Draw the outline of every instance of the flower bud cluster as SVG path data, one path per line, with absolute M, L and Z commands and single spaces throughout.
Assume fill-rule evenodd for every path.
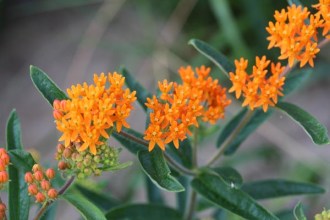
M 6 219 L 6 213 L 5 213 L 7 208 L 5 204 L 1 202 L 0 203 L 0 220 L 2 220 Z
M 6 169 L 10 162 L 10 158 L 7 152 L 4 148 L 0 148 L 0 189 L 2 189 L 5 183 L 7 183 L 9 179 L 8 173 L 7 173 Z
M 322 213 L 316 214 L 315 216 L 315 220 L 330 220 L 330 210 L 323 210 Z
M 62 144 L 58 144 L 55 159 L 59 161 L 58 166 L 59 170 L 63 170 L 68 174 L 77 176 L 78 179 L 83 179 L 88 177 L 93 174 L 97 176 L 101 175 L 102 171 L 118 165 L 118 157 L 119 153 L 118 149 L 104 145 L 99 146 L 97 153 L 95 155 L 88 151 L 79 151 L 80 143 L 74 143 L 67 147 Z
M 57 198 L 58 193 L 56 189 L 52 188 L 51 181 L 55 176 L 55 172 L 54 170 L 50 168 L 45 171 L 43 169 L 39 164 L 35 164 L 32 169 L 32 172 L 27 172 L 25 175 L 25 181 L 28 185 L 28 192 L 30 196 L 34 196 L 37 203 L 42 203 L 42 204 L 50 200 L 53 200 Z

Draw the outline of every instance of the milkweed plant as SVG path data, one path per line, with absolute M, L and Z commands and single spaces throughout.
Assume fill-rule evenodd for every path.
M 215 78 L 210 75 L 211 67 L 202 65 L 198 67 L 186 66 L 180 67 L 177 72 L 180 80 L 174 82 L 164 79 L 158 82 L 158 89 L 155 95 L 146 90 L 142 85 L 127 69 L 123 68 L 118 72 L 94 74 L 92 85 L 85 83 L 73 85 L 64 92 L 40 69 L 34 66 L 30 67 L 30 76 L 36 88 L 50 105 L 55 127 L 60 133 L 57 146 L 53 150 L 55 154 L 56 166 L 44 166 L 36 162 L 33 156 L 22 146 L 19 118 L 14 109 L 8 119 L 6 132 L 7 144 L 6 148 L 0 148 L 0 189 L 8 191 L 8 198 L 0 201 L 0 219 L 21 220 L 31 218 L 36 219 L 53 219 L 55 207 L 58 201 L 64 200 L 76 208 L 84 219 L 96 220 L 109 219 L 164 219 L 168 220 L 183 219 L 199 219 L 199 212 L 204 208 L 209 210 L 209 219 L 227 219 L 220 214 L 226 210 L 245 219 L 260 220 L 283 219 L 257 200 L 297 195 L 325 193 L 325 189 L 321 186 L 296 180 L 273 179 L 244 182 L 240 174 L 235 168 L 221 165 L 221 160 L 224 156 L 233 155 L 244 141 L 251 134 L 276 111 L 282 111 L 303 128 L 316 145 L 329 145 L 328 131 L 325 126 L 309 113 L 292 103 L 284 101 L 285 97 L 299 85 L 305 74 L 314 67 L 314 60 L 322 49 L 330 41 L 330 0 L 320 0 L 318 4 L 312 5 L 311 10 L 300 5 L 291 4 L 287 8 L 275 11 L 274 18 L 266 28 L 268 45 L 268 49 L 278 50 L 280 54 L 276 60 L 269 59 L 264 55 L 257 55 L 253 61 L 240 56 L 233 62 L 206 42 L 195 39 L 188 41 L 197 51 L 214 63 L 215 67 L 230 83 L 228 87 L 224 86 L 220 77 Z M 114 202 L 104 194 L 92 191 L 82 183 L 95 176 L 100 176 L 107 172 L 119 172 L 133 164 L 120 158 L 120 152 L 127 150 L 137 157 L 137 164 L 150 180 L 147 182 L 149 203 L 125 204 Z M 209 160 L 204 164 L 197 164 L 198 153 L 204 149 L 200 147 L 201 127 L 213 127 L 218 123 L 222 124 L 216 144 L 216 152 L 209 155 Z M 135 103 L 139 103 L 146 114 L 146 125 L 144 131 L 138 131 L 126 121 L 134 110 Z M 167 204 L 159 195 L 162 190 L 175 195 L 177 199 L 177 206 Z M 241 110 L 230 118 L 226 113 L 226 109 L 233 101 L 241 103 Z M 292 211 L 294 218 L 301 220 L 306 219 L 302 204 L 298 203 Z M 319 213 L 314 213 L 316 220 L 330 219 L 330 212 L 324 207 L 320 207 Z M 29 214 L 31 206 L 37 206 L 37 212 Z M 113 139 L 117 140 L 120 146 L 113 145 Z

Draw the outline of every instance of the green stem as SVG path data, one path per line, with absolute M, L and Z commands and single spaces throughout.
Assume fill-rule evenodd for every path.
M 52 201 L 49 201 L 42 206 L 42 207 L 38 212 L 35 218 L 33 219 L 35 220 L 39 220 L 42 216 L 46 210 L 49 206 L 50 205 L 54 202 L 54 200 L 50 200 Z M 72 176 L 62 187 L 58 192 L 58 196 L 59 195 L 65 194 L 64 193 L 70 186 L 74 181 L 75 177 L 76 176 Z
M 186 168 L 180 164 L 178 163 L 174 160 L 165 152 L 163 155 L 164 155 L 164 157 L 171 166 L 172 167 L 179 172 L 183 174 L 189 175 L 190 176 L 194 176 L 197 174 L 194 171 Z M 134 141 L 147 147 L 148 147 L 148 142 L 139 138 L 135 137 L 135 136 L 130 134 L 123 131 L 120 131 L 118 134 L 123 136 L 124 137 L 128 138 Z
M 192 220 L 194 215 L 195 205 L 196 207 L 196 201 L 197 195 L 196 191 L 192 189 L 189 205 L 187 217 L 186 219 L 188 220 Z
M 237 136 L 244 127 L 249 121 L 253 114 L 253 113 L 254 112 L 249 110 L 239 124 L 220 147 L 219 151 L 215 154 L 215 156 L 210 159 L 206 166 L 210 166 L 214 164 L 223 154 L 228 147 Z

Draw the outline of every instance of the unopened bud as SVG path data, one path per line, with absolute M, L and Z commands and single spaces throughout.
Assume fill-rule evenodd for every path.
M 4 148 L 0 148 L 0 156 L 4 155 L 2 154 L 7 154 L 7 152 Z
M 38 188 L 36 184 L 32 184 L 28 186 L 28 193 L 31 195 L 36 195 L 38 192 Z
M 79 173 L 77 176 L 78 179 L 84 179 L 86 177 L 83 173 Z
M 1 160 L 0 161 L 0 171 L 5 171 L 6 170 L 6 166 L 4 162 Z
M 8 154 L 2 154 L 1 157 L 2 162 L 3 161 L 5 165 L 8 165 L 10 161 L 10 158 Z
M 60 120 L 63 116 L 63 114 L 58 110 L 54 110 L 53 112 L 53 116 L 55 120 Z
M 61 160 L 58 164 L 58 169 L 60 170 L 64 170 L 68 168 L 68 166 L 66 162 L 62 161 Z
M 58 153 L 62 153 L 64 151 L 65 147 L 64 145 L 59 143 L 57 146 L 57 151 Z
M 89 166 L 91 163 L 91 159 L 87 158 L 85 158 L 83 162 L 83 163 L 85 166 Z
M 49 198 L 54 199 L 56 198 L 58 194 L 56 190 L 53 188 L 49 189 L 49 190 L 47 194 Z
M 87 168 L 84 169 L 84 173 L 86 176 L 90 176 L 92 174 L 92 170 Z
M 8 175 L 6 171 L 0 171 L 0 183 L 3 184 L 1 183 L 6 183 L 8 180 Z
M 66 100 L 61 100 L 60 105 L 62 110 L 65 110 L 66 108 Z
M 54 109 L 59 109 L 60 107 L 60 100 L 55 99 L 53 103 L 53 105 Z
M 35 180 L 39 181 L 43 180 L 44 177 L 42 171 L 38 170 L 39 171 L 36 171 L 33 175 L 35 179 Z
M 93 159 L 96 163 L 100 163 L 101 159 L 101 157 L 97 155 L 97 157 L 96 155 Z
M 34 173 L 38 171 L 42 171 L 42 167 L 38 164 L 34 164 L 32 168 L 32 170 Z
M 94 171 L 94 175 L 99 176 L 101 175 L 102 171 L 99 169 L 95 169 Z
M 50 189 L 50 182 L 46 180 L 42 180 L 41 183 L 41 188 L 46 191 Z
M 27 172 L 25 175 L 25 182 L 29 184 L 33 183 L 34 179 L 33 174 L 31 172 Z
M 66 158 L 70 158 L 70 157 L 72 154 L 72 150 L 69 148 L 65 148 L 63 152 L 63 157 Z
M 50 168 L 46 170 L 46 175 L 48 179 L 53 179 L 55 176 L 55 171 L 51 168 Z
M 44 202 L 46 198 L 43 193 L 39 192 L 38 192 L 36 196 L 35 195 L 36 202 L 43 203 Z

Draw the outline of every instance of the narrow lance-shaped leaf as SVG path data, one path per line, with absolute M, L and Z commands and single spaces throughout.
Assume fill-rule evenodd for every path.
M 294 211 L 294 216 L 296 220 L 307 220 L 307 219 L 304 213 L 303 207 L 300 201 L 295 207 L 293 213 Z
M 109 220 L 114 220 L 112 219 L 121 220 L 129 220 L 127 219 L 136 220 L 155 219 L 160 220 L 182 220 L 183 216 L 178 211 L 168 207 L 160 205 L 150 204 L 134 204 L 130 205 L 126 205 L 119 207 L 117 207 L 111 210 L 106 214 L 106 218 Z
M 21 219 L 23 220 L 28 219 L 29 213 L 30 203 L 30 199 L 28 196 L 27 185 L 25 184 L 24 177 L 25 172 L 10 164 L 8 170 L 9 175 L 10 183 L 8 187 L 8 194 L 9 202 L 8 200 L 9 218 L 7 219 L 12 220 Z M 19 119 L 17 114 L 14 109 L 11 113 L 7 122 L 6 132 L 7 146 L 6 148 L 8 152 L 16 150 L 21 150 L 23 149 L 21 141 L 21 131 Z M 14 158 L 10 153 L 11 164 L 16 164 Z
M 213 203 L 230 211 L 244 218 L 249 219 L 268 220 L 279 219 L 259 204 L 247 194 L 240 190 L 234 187 L 230 187 L 220 176 L 212 174 L 206 173 L 202 173 L 194 179 L 191 183 L 192 187 L 200 194 L 207 199 Z
M 141 164 L 143 170 L 156 185 L 162 189 L 169 191 L 176 192 L 180 192 L 185 190 L 183 186 L 171 175 L 170 170 L 164 158 L 163 154 L 160 149 L 155 148 L 152 152 L 148 152 L 147 150 L 139 151 L 138 153 L 138 157 Z
M 145 176 L 145 181 L 147 193 L 147 196 L 149 203 L 154 204 L 164 204 L 164 201 L 162 193 L 160 189 L 152 182 L 148 176 Z
M 247 124 L 243 127 L 234 140 L 227 148 L 225 151 L 225 155 L 230 155 L 236 152 L 241 143 L 245 141 L 249 136 L 251 134 L 264 122 L 271 116 L 274 111 L 272 107 L 265 113 L 260 109 L 254 110 L 253 114 Z M 310 76 L 312 72 L 311 69 L 306 69 L 299 71 L 295 71 L 289 74 L 287 78 L 283 87 L 283 92 L 285 95 L 284 97 L 289 94 L 300 86 L 304 84 Z M 223 128 L 221 131 L 217 141 L 217 147 L 220 147 L 226 139 L 234 130 L 238 125 L 247 113 L 247 109 L 243 108 L 240 112 L 233 117 Z
M 101 210 L 79 193 L 76 189 L 70 189 L 62 195 L 61 194 L 61 198 L 65 200 L 76 208 L 84 219 L 89 220 L 91 219 L 104 220 L 106 219 L 104 215 Z
M 225 182 L 227 182 L 228 185 L 232 187 L 240 188 L 243 182 L 243 178 L 242 177 L 238 171 L 231 167 L 214 167 L 216 168 L 212 168 L 212 170 L 222 177 Z
M 131 90 L 136 91 L 136 94 L 137 100 L 141 106 L 145 111 L 147 111 L 147 107 L 145 104 L 147 100 L 148 96 L 150 99 L 152 96 L 147 90 L 147 89 L 142 86 L 136 79 L 126 68 L 122 67 L 120 71 L 125 78 L 125 82 L 126 84 Z
M 69 99 L 68 98 L 64 92 L 51 80 L 47 74 L 40 69 L 36 67 L 31 65 L 30 68 L 30 76 L 35 86 L 42 95 L 49 103 L 52 106 L 55 99 L 61 100 L 65 99 Z
M 247 193 L 255 199 L 265 199 L 281 197 L 286 196 L 298 195 L 309 194 L 314 194 L 323 193 L 326 191 L 319 186 L 314 184 L 298 182 L 294 181 L 275 179 L 277 180 L 265 180 L 252 182 L 244 183 L 241 189 Z
M 299 107 L 293 104 L 285 102 L 279 102 L 277 105 L 278 108 L 286 113 L 296 122 L 301 126 L 310 137 L 315 144 L 321 145 L 325 144 L 329 144 L 330 142 L 328 135 L 328 131 L 326 127 L 320 123 L 317 119 L 310 114 Z
M 234 66 L 227 58 L 227 57 L 205 42 L 202 41 L 197 39 L 192 39 L 187 43 L 191 45 L 202 54 L 208 58 L 210 60 L 216 65 L 217 65 L 224 74 L 228 77 L 229 77 L 229 72 L 233 72 L 235 71 L 235 67 Z
M 99 192 L 89 189 L 82 185 L 78 184 L 74 185 L 76 186 L 72 186 L 76 189 L 74 190 L 77 190 L 87 199 L 99 208 L 105 211 L 110 209 L 114 207 L 119 205 L 119 201 L 109 196 L 105 193 L 101 192 Z

